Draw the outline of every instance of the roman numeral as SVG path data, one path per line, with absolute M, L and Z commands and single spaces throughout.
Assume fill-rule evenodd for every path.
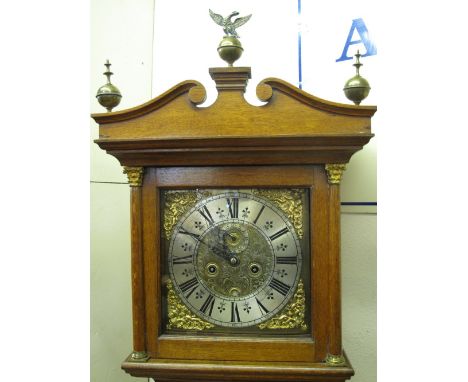
M 209 308 L 208 315 L 211 316 L 213 309 L 215 301 L 215 300 L 214 296 L 210 294 L 205 301 L 200 310 L 203 314 L 207 314 L 206 313 Z
M 281 230 L 270 236 L 270 240 L 272 241 L 276 239 L 289 232 L 287 227 L 286 227 Z
M 241 322 L 237 305 L 237 303 L 233 302 L 231 302 L 231 322 Z
M 278 280 L 274 278 L 273 278 L 269 285 L 279 293 L 283 295 L 284 296 L 286 296 L 289 291 L 291 287 Z
M 214 221 L 209 211 L 205 205 L 199 210 L 198 211 L 207 222 L 209 225 L 213 225 L 214 223 Z
M 269 310 L 256 298 L 257 303 L 261 312 L 263 313 L 261 314 L 265 314 L 269 313 Z
M 297 264 L 297 257 L 293 256 L 286 256 L 282 257 L 278 256 L 277 258 L 276 256 L 276 264 Z
M 238 198 L 227 198 L 227 200 L 229 211 L 231 218 L 238 218 L 238 214 L 239 206 L 238 202 L 239 202 Z
M 254 221 L 254 225 L 255 223 L 256 225 L 259 218 L 263 211 L 264 211 L 265 207 L 263 204 L 262 206 Z
M 188 255 L 186 256 L 178 257 L 174 257 L 173 259 L 173 263 L 174 265 L 181 264 L 188 264 L 192 263 L 193 257 L 192 259 L 192 255 Z
M 179 285 L 179 287 L 183 293 L 184 293 L 188 291 L 190 292 L 184 297 L 188 298 L 190 297 L 190 296 L 198 286 L 198 282 L 199 283 L 196 277 L 193 278 Z
M 187 231 L 183 228 L 182 227 L 179 229 L 179 233 L 182 234 L 187 235 L 193 238 L 198 241 L 200 240 L 200 235 Z

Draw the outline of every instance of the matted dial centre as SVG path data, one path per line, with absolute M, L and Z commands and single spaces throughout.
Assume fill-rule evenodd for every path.
M 267 239 L 254 225 L 243 222 L 224 222 L 214 226 L 204 234 L 201 240 L 209 245 L 198 245 L 196 253 L 196 269 L 203 269 L 207 271 L 199 273 L 201 280 L 214 295 L 241 298 L 253 294 L 265 285 L 266 280 L 271 276 L 274 267 L 272 249 Z M 209 271 L 215 268 L 212 264 L 216 264 L 216 271 Z

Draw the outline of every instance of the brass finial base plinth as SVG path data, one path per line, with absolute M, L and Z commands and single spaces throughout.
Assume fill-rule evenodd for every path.
M 133 351 L 130 356 L 129 358 L 134 362 L 145 362 L 150 358 L 148 354 L 144 351 Z
M 325 360 L 326 364 L 330 366 L 343 366 L 346 364 L 346 360 L 344 356 L 342 355 L 336 355 L 328 354 Z
M 234 62 L 238 60 L 241 56 L 243 52 L 243 49 L 240 41 L 236 37 L 230 36 L 224 36 L 219 45 L 217 49 L 220 57 L 226 62 L 227 62 L 230 67 L 232 67 Z

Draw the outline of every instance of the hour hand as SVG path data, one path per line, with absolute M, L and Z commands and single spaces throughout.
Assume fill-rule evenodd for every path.
M 228 232 L 221 230 L 217 227 L 217 234 L 218 240 L 215 245 L 211 246 L 210 245 L 210 249 L 217 255 L 229 261 L 231 265 L 237 265 L 238 261 L 237 257 L 229 249 L 226 243 L 225 238 L 230 235 Z
M 212 249 L 214 249 L 213 252 L 218 255 L 227 260 L 228 260 L 231 265 L 237 265 L 239 262 L 239 260 L 235 254 L 231 252 L 227 249 L 227 246 L 224 246 L 223 250 L 218 247 Z
M 232 255 L 229 251 L 228 247 L 223 243 L 225 242 L 220 243 L 219 241 L 216 241 L 212 244 L 207 244 L 209 249 L 215 254 L 229 261 L 232 256 Z
M 226 250 L 226 248 L 222 248 L 216 245 L 212 245 L 214 246 L 208 246 L 209 248 L 214 254 L 227 260 L 230 260 L 231 256 Z

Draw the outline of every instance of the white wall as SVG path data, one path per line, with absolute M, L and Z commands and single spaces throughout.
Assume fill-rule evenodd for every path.
M 342 307 L 343 331 L 343 346 L 354 368 L 356 373 L 352 380 L 354 382 L 372 382 L 377 380 L 377 335 L 376 331 L 377 317 L 376 305 L 377 289 L 377 280 L 376 275 L 377 267 L 376 244 L 377 218 L 376 213 L 342 213 Z
M 96 382 L 115 382 L 135 380 L 120 370 L 120 363 L 132 350 L 131 327 L 129 217 L 129 189 L 127 181 L 117 160 L 108 155 L 91 142 L 91 381 Z M 158 68 L 168 58 L 159 56 L 153 49 L 153 27 L 156 32 L 155 42 L 162 38 L 165 43 L 170 43 L 173 30 L 184 26 L 176 25 L 162 33 L 153 22 L 154 0 L 92 0 L 91 5 L 91 81 L 90 92 L 91 112 L 104 112 L 95 99 L 95 92 L 105 81 L 103 64 L 107 58 L 113 64 L 111 69 L 115 74 L 112 78 L 123 94 L 122 102 L 116 110 L 135 106 L 149 100 L 158 94 L 152 94 L 152 85 L 166 89 L 175 83 L 167 83 L 167 72 L 161 72 Z M 343 336 L 345 348 L 356 370 L 355 382 L 369 382 L 376 380 L 376 268 L 376 213 L 365 214 L 352 212 L 357 208 L 351 207 L 342 216 L 343 276 Z M 223 66 L 215 51 L 212 57 L 197 56 L 187 61 L 177 73 L 181 80 L 190 78 L 202 81 L 208 89 L 212 86 L 207 74 L 209 66 Z M 351 178 L 358 175 L 367 182 L 366 171 L 353 171 L 351 167 L 344 177 L 343 184 L 353 183 Z M 205 78 L 190 72 L 192 64 L 203 69 Z M 97 125 L 91 120 L 91 140 L 97 139 Z M 360 152 L 353 160 L 367 166 L 367 161 Z M 252 66 L 253 73 L 262 73 L 261 68 L 247 60 L 244 64 Z M 247 24 L 239 30 L 244 40 L 248 40 Z M 344 102 L 339 90 L 335 90 L 337 97 L 328 97 L 334 101 Z M 213 29 L 219 34 L 221 29 L 213 23 Z M 212 23 L 208 16 L 199 22 Z M 257 84 L 253 79 L 250 84 L 252 88 Z M 259 74 L 259 80 L 269 75 Z M 203 14 L 208 13 L 207 9 L 203 9 Z M 250 47 L 251 53 L 256 47 Z M 203 44 L 202 39 L 197 42 Z
M 91 382 L 118 382 L 135 380 L 121 370 L 120 364 L 132 350 L 129 211 L 129 187 L 120 165 L 116 159 L 108 155 L 96 145 L 92 141 L 98 137 L 98 126 L 90 118 L 91 129 L 91 378 Z M 96 90 L 107 81 L 102 74 L 105 70 L 104 62 L 108 59 L 112 62 L 111 70 L 115 73 L 110 80 L 121 89 L 123 97 L 118 109 L 127 108 L 140 104 L 151 98 L 153 26 L 154 0 L 92 0 L 91 5 L 91 77 L 90 94 L 91 112 L 105 112 L 95 98 Z

